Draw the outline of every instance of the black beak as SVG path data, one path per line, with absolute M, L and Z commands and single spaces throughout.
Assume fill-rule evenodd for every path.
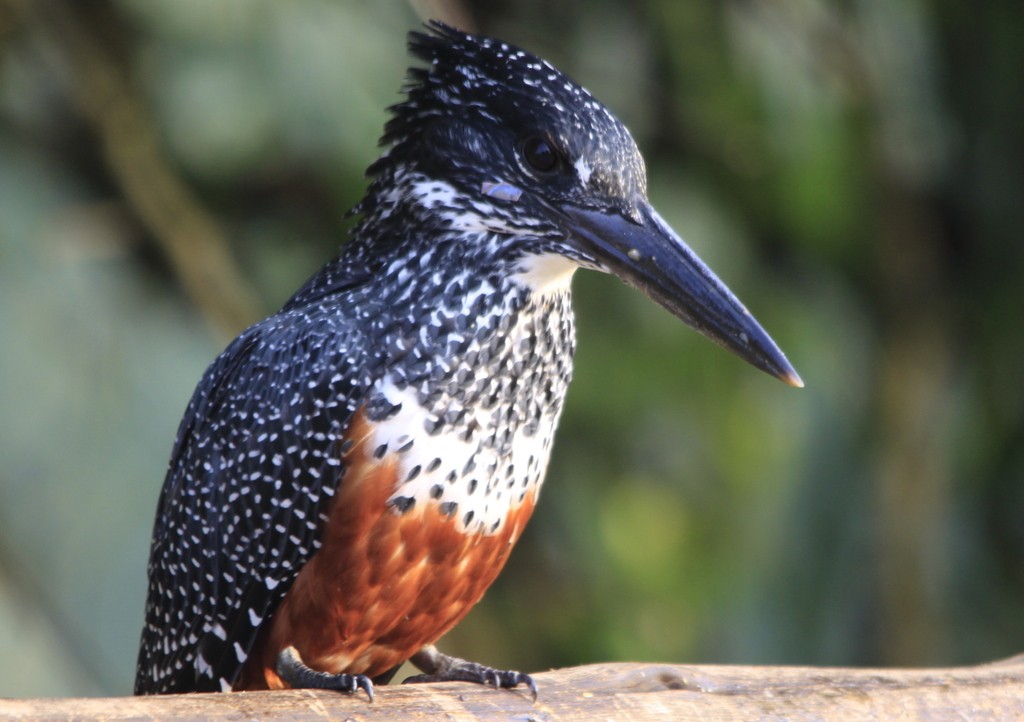
M 635 287 L 701 333 L 758 368 L 795 387 L 803 387 L 802 381 L 783 353 L 744 306 L 666 223 L 649 204 L 643 203 L 632 219 L 618 213 L 605 213 L 568 206 L 561 209 L 568 218 L 568 233 L 585 255 L 595 260 L 598 266 L 616 275 L 628 284 Z

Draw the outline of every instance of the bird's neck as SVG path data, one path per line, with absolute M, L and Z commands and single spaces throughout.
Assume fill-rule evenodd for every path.
M 416 233 L 416 244 L 394 243 L 375 261 L 372 274 L 353 300 L 367 319 L 368 346 L 378 351 L 364 408 L 376 431 L 374 441 L 384 457 L 399 448 L 400 484 L 392 496 L 397 510 L 426 505 L 460 510 L 453 518 L 462 532 L 492 534 L 503 526 L 507 514 L 526 498 L 534 499 L 542 482 L 552 439 L 572 373 L 575 335 L 569 283 L 574 266 L 559 257 L 547 255 L 508 256 L 474 253 L 472 249 L 492 248 L 508 239 L 485 229 L 454 230 L 450 223 L 424 222 L 401 229 L 401 207 L 384 208 L 361 225 L 359 238 L 378 238 L 391 233 Z M 341 276 L 359 274 L 367 261 L 366 251 L 355 246 L 337 261 L 349 268 L 334 270 Z
M 488 265 L 463 255 L 466 238 L 452 244 L 450 237 L 440 236 L 426 250 L 415 254 L 397 254 L 377 273 L 367 299 L 378 310 L 372 325 L 382 341 L 374 344 L 386 350 L 381 370 L 397 390 L 417 389 L 417 403 L 430 412 L 450 419 L 466 408 L 500 406 L 525 423 L 547 413 L 557 417 L 570 376 L 576 338 L 569 286 L 573 269 L 556 257 L 538 257 Z M 488 243 L 487 234 L 478 234 L 471 242 Z
M 511 376 L 516 368 L 536 368 L 553 358 L 569 364 L 574 351 L 574 326 L 569 287 L 577 264 L 557 254 L 540 252 L 540 241 L 514 229 L 483 200 L 466 196 L 447 183 L 406 168 L 398 168 L 375 180 L 357 210 L 362 216 L 351 241 L 338 259 L 340 277 L 366 277 L 365 301 L 376 309 L 372 325 L 388 338 L 385 363 L 401 386 L 403 376 L 418 384 L 425 365 L 435 362 L 461 367 L 466 373 Z M 522 345 L 522 353 L 512 343 L 524 338 L 544 341 Z M 499 358 L 510 361 L 507 368 L 491 364 Z

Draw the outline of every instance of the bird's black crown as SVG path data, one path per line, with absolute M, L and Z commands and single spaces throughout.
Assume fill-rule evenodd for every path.
M 409 70 L 405 101 L 390 107 L 392 114 L 380 143 L 389 149 L 367 172 L 380 178 L 399 165 L 413 168 L 429 177 L 464 184 L 463 193 L 478 193 L 482 183 L 505 182 L 554 202 L 569 202 L 582 207 L 629 210 L 647 193 L 644 162 L 627 128 L 585 89 L 549 63 L 510 44 L 485 37 L 470 35 L 435 21 L 428 25 L 430 32 L 412 32 L 409 36 L 410 52 L 430 65 Z

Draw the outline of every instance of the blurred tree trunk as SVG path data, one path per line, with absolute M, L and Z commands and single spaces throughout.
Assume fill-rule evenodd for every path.
M 239 268 L 223 231 L 166 159 L 151 117 L 127 76 L 127 68 L 116 60 L 112 47 L 124 50 L 128 39 L 117 36 L 124 23 L 114 6 L 106 2 L 70 3 L 59 0 L 1 0 L 33 31 L 43 34 L 58 52 L 63 72 L 70 76 L 69 86 L 80 115 L 96 135 L 109 168 L 129 204 L 164 252 L 189 296 L 223 338 L 231 338 L 262 315 L 260 303 Z

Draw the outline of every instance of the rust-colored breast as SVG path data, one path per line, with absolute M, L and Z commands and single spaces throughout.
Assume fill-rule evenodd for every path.
M 345 457 L 346 471 L 334 500 L 320 548 L 302 570 L 252 652 L 234 689 L 279 689 L 287 686 L 273 670 L 277 652 L 292 644 L 310 668 L 331 673 L 349 672 L 377 676 L 400 664 L 425 645 L 434 642 L 457 623 L 476 604 L 499 573 L 535 506 L 535 492 L 531 491 L 494 534 L 464 534 L 456 528 L 455 518 L 441 514 L 436 503 L 422 504 L 401 515 L 386 503 L 396 487 L 398 471 L 394 456 L 374 459 L 370 441 L 373 429 L 361 411 L 356 414 L 347 436 L 355 443 Z

